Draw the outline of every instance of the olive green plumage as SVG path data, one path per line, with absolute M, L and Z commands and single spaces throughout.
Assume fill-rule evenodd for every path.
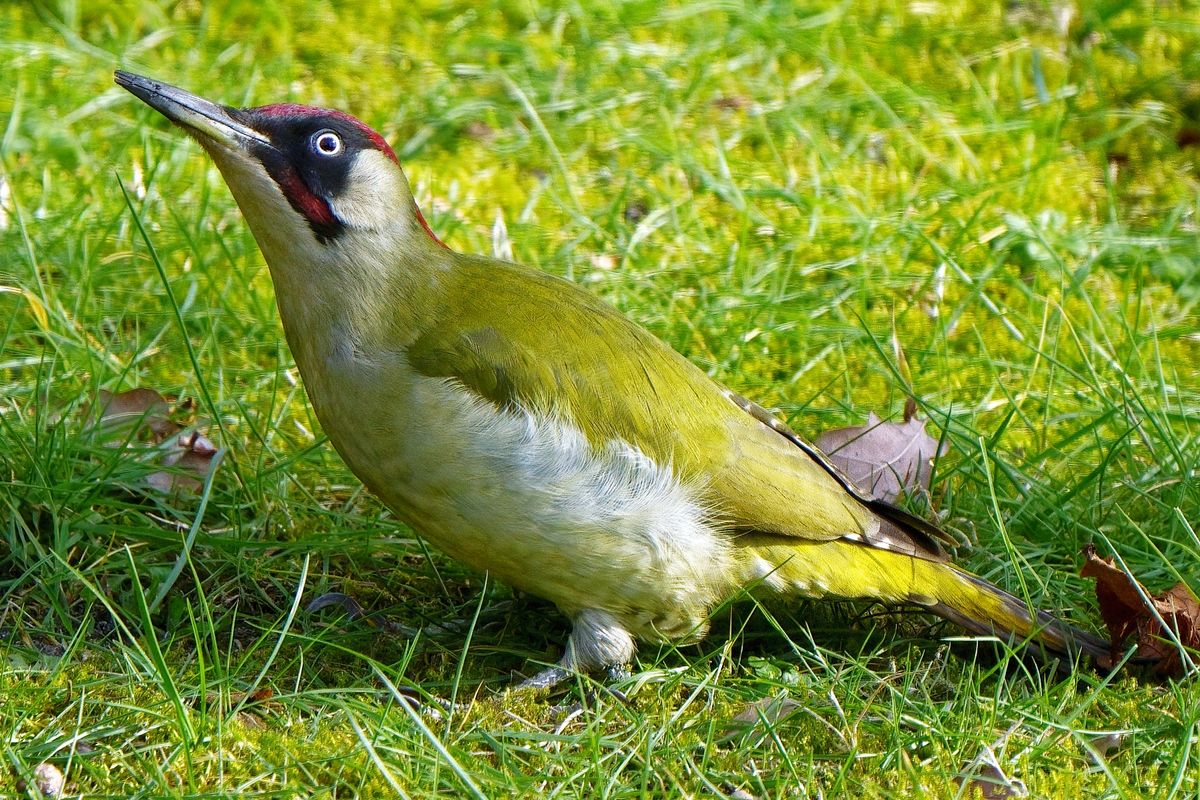
M 540 409 L 580 427 L 595 446 L 615 438 L 629 443 L 661 463 L 669 463 L 684 480 L 700 481 L 706 500 L 731 529 L 776 533 L 820 540 L 842 537 L 871 525 L 871 513 L 841 489 L 820 464 L 747 413 L 695 365 L 603 301 L 574 284 L 523 266 L 484 257 L 456 255 L 439 293 L 438 314 L 408 349 L 409 362 L 422 374 L 450 378 L 497 405 Z
M 627 442 L 661 463 L 669 463 L 685 482 L 694 482 L 741 560 L 759 559 L 773 565 L 766 579 L 792 593 L 916 603 L 931 608 L 976 632 L 1023 638 L 1040 635 L 1049 651 L 1065 654 L 1082 647 L 1093 655 L 1103 654 L 1104 643 L 1028 608 L 1016 598 L 948 563 L 937 541 L 949 539 L 927 523 L 854 490 L 826 459 L 761 409 L 715 383 L 695 365 L 603 301 L 574 284 L 521 265 L 478 256 L 452 254 L 453 265 L 429 299 L 438 311 L 407 350 L 409 362 L 423 375 L 450 379 L 499 408 L 537 409 L 580 427 L 596 447 L 615 439 Z

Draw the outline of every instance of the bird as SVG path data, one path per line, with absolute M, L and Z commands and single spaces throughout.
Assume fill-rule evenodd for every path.
M 711 613 L 725 601 L 746 595 L 860 599 L 921 607 L 973 633 L 1023 643 L 1062 660 L 1107 658 L 1107 642 L 1048 614 L 951 562 L 946 545 L 954 541 L 934 524 L 855 486 L 827 457 L 767 410 L 712 380 L 703 370 L 612 306 L 573 282 L 516 263 L 454 251 L 436 236 L 419 209 L 398 158 L 381 134 L 343 111 L 289 103 L 237 108 L 218 104 L 158 80 L 118 70 L 114 81 L 196 139 L 222 174 L 268 265 L 285 335 L 316 417 L 345 464 L 396 516 L 446 555 L 516 588 L 552 602 L 572 623 L 562 658 L 521 685 L 544 690 L 575 674 L 624 671 L 641 642 L 692 644 L 706 635 Z

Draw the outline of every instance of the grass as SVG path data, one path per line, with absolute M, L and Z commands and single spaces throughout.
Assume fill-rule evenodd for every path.
M 622 705 L 584 683 L 552 702 L 504 694 L 514 674 L 557 659 L 567 626 L 551 607 L 498 586 L 429 550 L 361 488 L 323 439 L 283 343 L 267 271 L 230 197 L 199 149 L 110 83 L 115 66 L 141 71 L 235 105 L 294 100 L 346 108 L 383 131 L 399 152 L 433 228 L 457 250 L 500 252 L 588 285 L 732 387 L 781 413 L 808 435 L 877 414 L 896 417 L 910 392 L 952 447 L 936 468 L 934 499 L 946 526 L 974 545 L 959 555 L 972 569 L 1087 628 L 1099 625 L 1091 585 L 1077 577 L 1082 546 L 1094 541 L 1154 588 L 1197 580 L 1200 245 L 1200 24 L 1191 3 L 781 3 L 409 3 L 345 9 L 319 2 L 116 3 L 0 5 L 0 50 L 8 67 L 0 104 L 0 796 L 41 761 L 59 766 L 73 795 L 217 797 L 529 796 L 580 797 L 953 797 L 988 758 L 1037 797 L 1192 798 L 1200 791 L 1200 692 L 1194 680 L 1163 684 L 1039 670 L 920 614 L 838 603 L 722 609 L 700 647 L 641 650 Z M 158 498 L 140 487 L 155 465 L 94 441 L 83 420 L 98 390 L 152 386 L 190 407 L 225 455 L 215 479 L 194 498 Z M 322 590 L 347 591 L 379 616 L 374 625 L 297 611 Z M 442 635 L 397 631 L 450 621 Z M 764 718 L 747 726 L 733 718 L 756 707 Z M 458 704 L 436 715 L 434 698 Z

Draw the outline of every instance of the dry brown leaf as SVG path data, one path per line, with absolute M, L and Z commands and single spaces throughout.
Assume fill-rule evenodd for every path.
M 925 428 L 925 421 L 907 414 L 904 422 L 884 422 L 872 411 L 866 425 L 846 427 L 825 432 L 816 438 L 815 445 L 858 486 L 884 501 L 894 502 L 903 494 L 929 490 L 933 459 L 944 452 L 939 442 L 928 434 Z
M 201 489 L 212 465 L 217 449 L 211 441 L 198 432 L 180 434 L 162 459 L 162 464 L 170 469 L 153 473 L 146 480 L 151 487 L 167 493 L 178 491 L 193 493 Z
M 161 441 L 179 430 L 180 426 L 169 419 L 170 409 L 166 399 L 155 390 L 143 388 L 137 388 L 116 394 L 103 390 L 98 393 L 99 427 L 104 434 L 117 434 L 134 438 L 143 433 L 148 433 L 157 441 Z
M 1127 639 L 1135 636 L 1138 662 L 1147 666 L 1154 675 L 1164 678 L 1181 677 L 1184 673 L 1184 661 L 1170 633 L 1187 649 L 1200 649 L 1200 600 L 1182 583 L 1153 596 L 1114 563 L 1114 559 L 1099 557 L 1092 545 L 1085 549 L 1086 559 L 1080 575 L 1096 579 L 1096 592 L 1101 615 L 1109 632 L 1114 656 L 1122 650 Z
M 260 687 L 253 692 L 248 693 L 238 691 L 230 692 L 225 699 L 231 707 L 240 704 L 266 704 L 274 698 L 274 690 L 269 687 Z M 210 692 L 205 695 L 206 702 L 210 705 L 220 705 L 223 699 L 222 695 L 217 692 Z
M 98 411 L 94 429 L 106 445 L 140 447 L 146 452 L 153 453 L 149 458 L 156 458 L 164 469 L 153 473 L 146 478 L 147 487 L 166 493 L 180 492 L 189 493 L 199 491 L 213 464 L 217 447 L 201 433 L 188 430 L 171 419 L 170 404 L 159 392 L 146 388 L 136 388 L 116 394 L 101 389 L 94 406 Z M 146 444 L 153 446 L 153 450 L 146 450 Z
M 742 95 L 729 95 L 727 96 L 720 96 L 712 101 L 712 105 L 717 108 L 724 110 L 744 110 L 750 108 L 753 102 L 750 98 Z
M 723 743 L 736 739 L 744 739 L 756 730 L 765 735 L 765 731 L 792 714 L 801 707 L 800 703 L 786 696 L 774 696 L 760 699 L 748 704 L 746 708 L 730 719 L 728 724 L 720 739 Z

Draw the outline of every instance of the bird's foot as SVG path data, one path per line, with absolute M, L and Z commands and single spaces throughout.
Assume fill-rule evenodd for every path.
M 574 671 L 561 665 L 557 665 L 547 668 L 521 682 L 513 688 L 515 692 L 548 692 L 560 684 L 576 675 Z
M 608 682 L 618 683 L 629 679 L 631 675 L 629 668 L 625 665 L 610 665 L 604 669 L 606 682 L 595 684 L 583 693 L 586 705 L 592 705 L 598 697 L 606 697 L 626 706 L 630 703 L 628 696 L 620 690 L 608 684 Z M 514 686 L 512 692 L 533 692 L 540 693 L 549 692 L 564 682 L 579 675 L 576 671 L 560 664 L 546 669 Z M 556 706 L 555 710 L 562 715 L 567 715 L 583 707 L 579 704 L 572 704 L 568 706 Z

